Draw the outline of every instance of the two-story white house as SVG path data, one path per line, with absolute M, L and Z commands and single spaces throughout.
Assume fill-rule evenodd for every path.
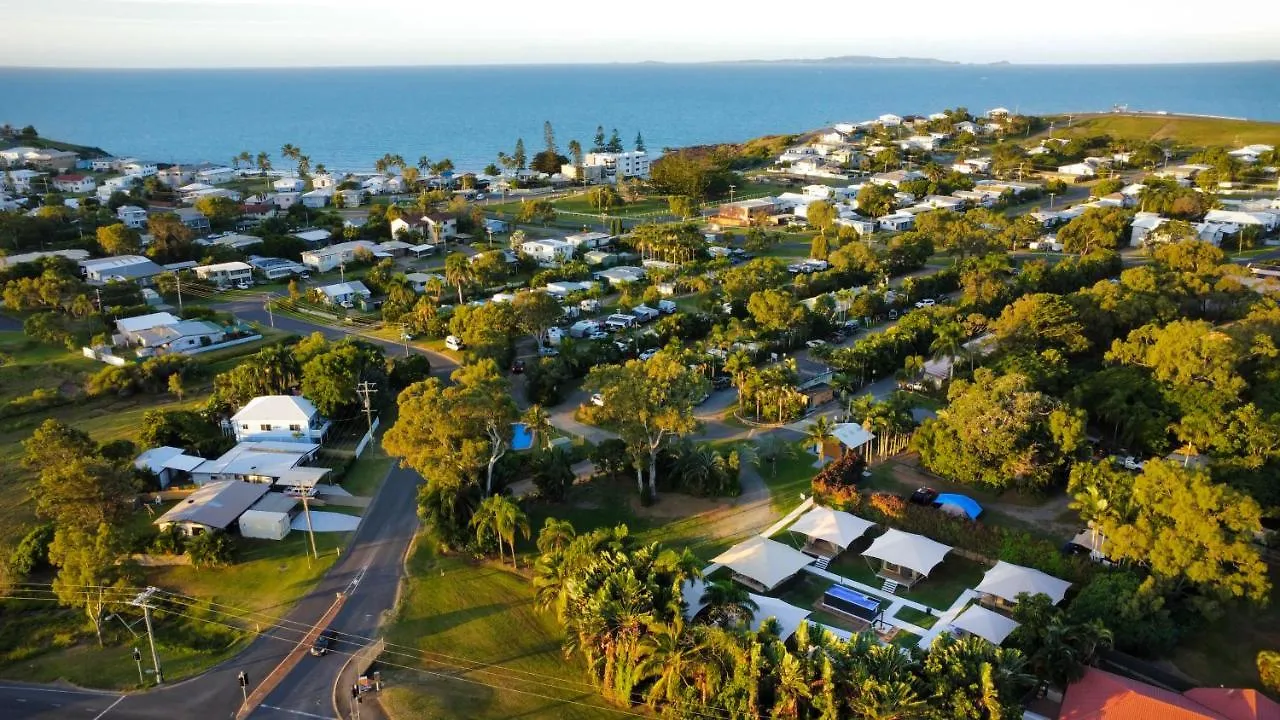
M 116 209 L 117 218 L 129 228 L 138 229 L 146 228 L 148 215 L 147 211 L 142 207 L 130 205 L 123 205 Z
M 295 177 L 284 177 L 273 182 L 273 188 L 278 192 L 301 192 L 305 187 L 305 183 L 301 178 Z
M 222 286 L 233 285 L 241 282 L 252 283 L 253 275 L 253 267 L 248 263 L 237 261 L 195 267 L 193 270 L 200 279 Z M 255 238 L 255 242 L 261 242 Z
M 239 410 L 231 419 L 235 436 L 238 442 L 253 441 L 279 441 L 321 444 L 331 425 L 330 421 L 322 415 L 310 401 L 301 396 L 274 395 L 256 397 Z
M 53 184 L 54 188 L 62 192 L 75 193 L 84 193 L 93 192 L 96 187 L 96 181 L 92 176 L 80 174 L 66 174 L 53 177 Z

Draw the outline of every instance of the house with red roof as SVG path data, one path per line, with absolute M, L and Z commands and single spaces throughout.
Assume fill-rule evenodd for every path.
M 92 176 L 81 174 L 64 174 L 53 177 L 53 186 L 60 192 L 81 193 L 93 192 L 96 188 L 96 181 Z
M 1182 694 L 1094 668 L 1088 668 L 1083 678 L 1068 687 L 1057 720 L 1280 720 L 1280 704 L 1253 689 L 1195 688 Z

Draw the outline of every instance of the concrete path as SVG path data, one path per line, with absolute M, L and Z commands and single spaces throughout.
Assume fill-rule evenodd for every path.
M 357 530 L 361 517 L 346 514 L 322 511 L 310 511 L 311 529 L 317 532 L 349 532 Z M 291 528 L 295 530 L 308 531 L 306 514 L 300 514 L 292 519 Z

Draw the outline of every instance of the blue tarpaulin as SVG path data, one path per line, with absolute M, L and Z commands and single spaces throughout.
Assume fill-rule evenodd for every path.
M 934 505 L 946 511 L 964 513 L 970 520 L 976 520 L 983 511 L 981 506 L 973 499 L 965 495 L 944 493 L 937 496 L 934 501 Z

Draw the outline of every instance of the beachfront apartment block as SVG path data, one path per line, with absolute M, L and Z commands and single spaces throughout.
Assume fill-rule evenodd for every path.
M 616 153 L 606 152 L 586 154 L 583 161 L 585 167 L 602 167 L 602 180 L 613 182 L 629 178 L 646 178 L 650 175 L 651 158 L 646 151 L 631 151 Z

